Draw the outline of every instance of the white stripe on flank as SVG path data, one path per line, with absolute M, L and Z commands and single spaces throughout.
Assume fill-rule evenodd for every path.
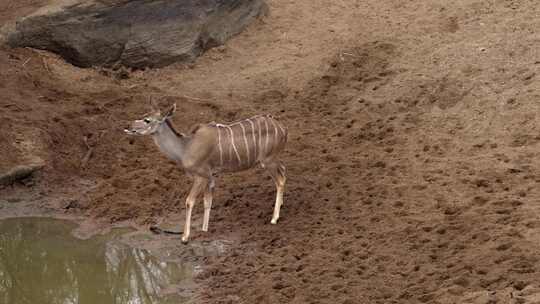
M 265 124 L 266 133 L 265 150 L 264 148 L 265 153 L 268 153 L 267 148 L 268 150 L 269 136 L 269 131 L 266 117 L 264 118 Z
M 260 119 L 258 119 L 257 122 L 258 127 L 259 141 L 258 139 L 259 145 L 258 144 L 259 155 L 260 153 L 259 157 L 262 157 L 262 153 L 261 154 L 262 147 L 262 138 L 261 134 L 262 130 L 260 123 Z
M 277 145 L 278 143 L 278 131 L 276 125 L 276 124 L 272 118 L 269 120 L 271 121 L 274 128 L 274 130 L 275 140 L 274 145 Z
M 250 123 L 251 127 L 252 134 L 253 140 L 254 148 L 255 162 L 257 158 L 257 145 L 255 131 L 255 127 L 252 121 L 248 117 L 247 121 Z
M 280 123 L 276 121 L 277 126 L 279 127 L 282 132 L 284 137 L 286 136 L 286 134 L 285 130 L 281 125 Z
M 247 139 L 246 134 L 245 128 L 242 123 L 240 125 L 242 130 L 244 142 L 245 144 L 247 155 L 247 163 L 250 164 L 250 153 Z
M 239 162 L 239 165 L 241 165 L 241 159 L 237 149 L 234 142 L 234 134 L 232 128 L 229 126 L 225 126 L 229 129 L 231 138 L 231 144 L 234 150 L 236 155 Z
M 220 129 L 220 125 L 215 125 L 217 126 L 218 138 L 218 144 L 220 156 L 220 166 L 223 166 L 223 154 L 221 140 Z

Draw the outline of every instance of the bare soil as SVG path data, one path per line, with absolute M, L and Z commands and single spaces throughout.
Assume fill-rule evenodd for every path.
M 194 242 L 233 239 L 224 253 L 207 257 L 197 280 L 201 289 L 201 303 L 531 303 L 540 302 L 540 115 L 540 85 L 538 80 L 540 69 L 540 9 L 535 1 L 411 1 L 391 0 L 339 1 L 319 0 L 269 1 L 270 14 L 220 48 L 211 50 L 193 64 L 177 64 L 163 69 L 142 71 L 112 71 L 74 68 L 51 54 L 28 49 L 0 50 L 0 170 L 19 164 L 43 162 L 46 168 L 31 180 L 1 189 L 3 204 L 14 204 L 25 194 L 37 202 L 36 208 L 68 213 L 109 223 L 132 220 L 141 225 L 183 218 L 183 199 L 191 183 L 174 164 L 158 153 L 150 139 L 124 137 L 121 129 L 148 109 L 148 95 L 159 98 L 162 106 L 176 101 L 179 109 L 173 121 L 184 130 L 196 122 L 215 121 L 226 122 L 266 111 L 277 116 L 289 127 L 290 143 L 282 158 L 288 167 L 288 185 L 279 225 L 270 225 L 275 187 L 261 169 L 220 177 L 208 234 L 198 230 L 203 205 L 196 206 Z M 0 22 L 10 21 L 42 5 L 45 1 L 5 1 L 0 4 Z

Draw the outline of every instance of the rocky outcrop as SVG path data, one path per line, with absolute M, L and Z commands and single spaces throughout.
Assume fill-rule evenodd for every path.
M 16 166 L 3 173 L 0 172 L 0 186 L 11 185 L 17 181 L 22 180 L 29 177 L 37 171 L 43 168 L 45 166 L 42 164 L 33 164 L 29 165 L 24 165 Z
M 230 37 L 238 33 L 257 17 L 267 9 L 263 0 L 68 0 L 45 7 L 13 24 L 4 26 L 0 35 L 6 44 L 12 47 L 29 47 L 51 51 L 58 54 L 73 64 L 81 67 L 122 65 L 135 68 L 154 67 L 161 67 L 177 61 L 191 61 L 207 49 L 224 43 Z

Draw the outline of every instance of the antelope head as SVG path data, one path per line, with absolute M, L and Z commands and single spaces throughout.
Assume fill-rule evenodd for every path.
M 176 109 L 176 104 L 173 104 L 163 115 L 158 108 L 153 107 L 152 111 L 144 115 L 142 119 L 137 120 L 133 121 L 130 127 L 123 131 L 129 135 L 151 135 L 155 133 L 159 128 L 168 118 L 172 117 Z

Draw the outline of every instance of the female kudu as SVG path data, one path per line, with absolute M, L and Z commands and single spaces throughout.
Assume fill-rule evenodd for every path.
M 285 167 L 278 159 L 278 155 L 284 148 L 287 141 L 287 129 L 270 115 L 259 115 L 229 124 L 208 123 L 199 125 L 186 135 L 175 130 L 170 120 L 176 108 L 175 104 L 163 115 L 157 110 L 140 120 L 135 120 L 125 132 L 131 135 L 150 135 L 162 153 L 180 165 L 188 174 L 194 178 L 194 182 L 186 201 L 186 219 L 182 238 L 182 242 L 187 243 L 190 235 L 191 218 L 192 208 L 199 194 L 204 191 L 204 214 L 202 230 L 207 232 L 213 196 L 214 182 L 214 174 L 224 172 L 236 172 L 253 168 L 258 164 L 267 169 L 274 181 L 277 189 L 274 211 L 271 223 L 276 224 L 279 218 L 280 208 L 283 203 L 283 193 L 286 180 Z

